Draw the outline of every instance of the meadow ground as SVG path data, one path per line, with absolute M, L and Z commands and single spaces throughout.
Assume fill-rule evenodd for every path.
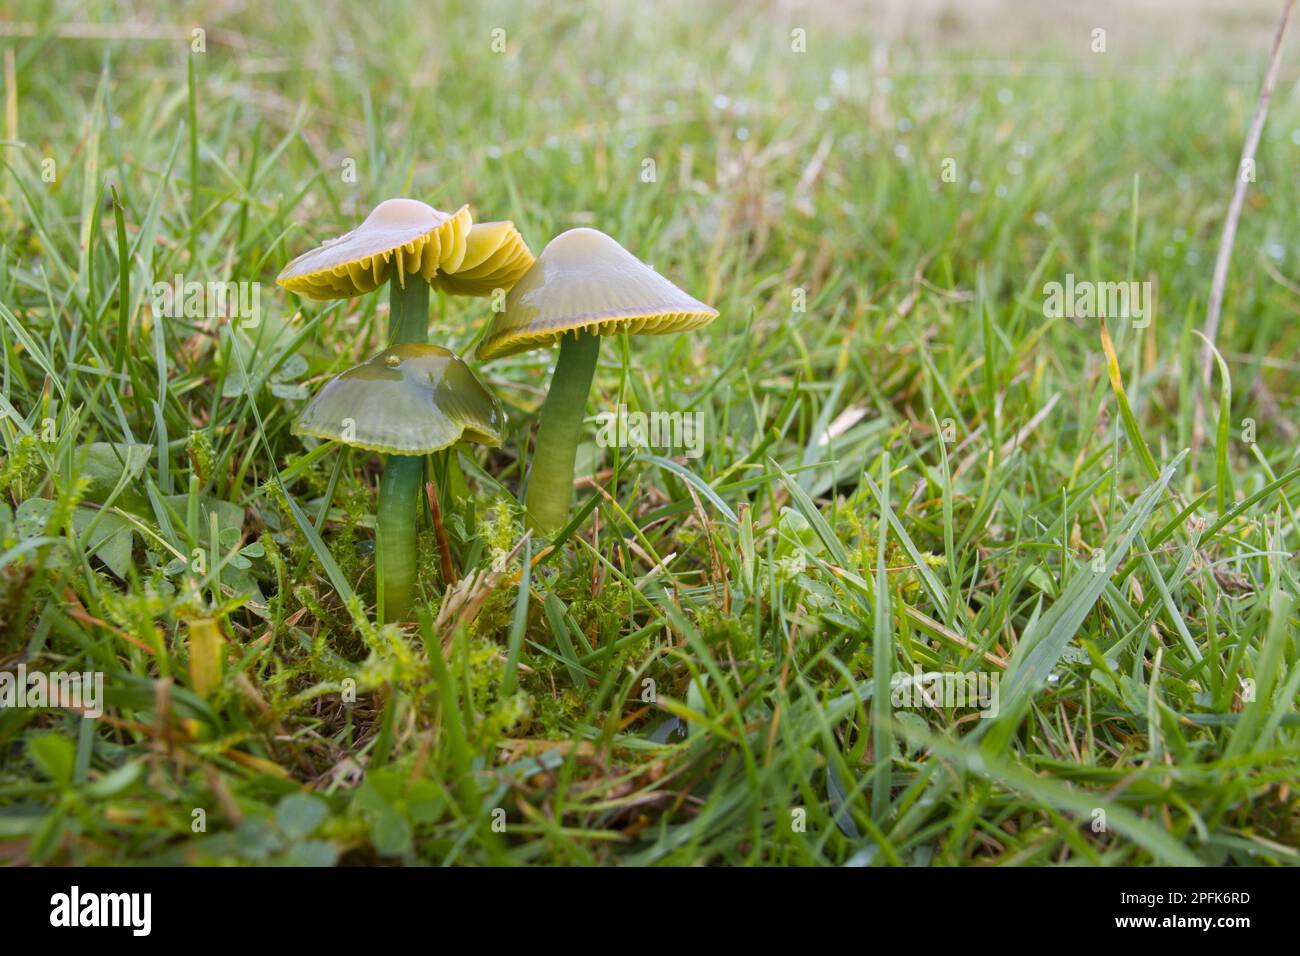
M 30 863 L 1095 864 L 1298 863 L 1300 430 L 1300 112 L 1294 55 L 1284 66 L 1248 188 L 1209 388 L 1197 386 L 1210 274 L 1279 4 L 1202 14 L 1190 46 L 1172 43 L 1189 18 L 1156 11 L 1143 29 L 1112 26 L 1098 52 L 1090 25 L 1050 19 L 1014 44 L 935 12 L 927 32 L 882 34 L 885 21 L 859 6 L 559 3 L 103 5 L 20 1 L 0 28 L 5 129 L 0 149 L 0 493 L 0 667 L 103 674 L 103 715 L 17 705 L 0 709 L 0 856 Z M 606 341 L 590 402 L 574 528 L 550 549 L 524 534 L 517 497 L 554 353 L 532 352 L 475 366 L 510 414 L 503 448 L 464 447 L 435 468 L 454 568 L 421 536 L 422 627 L 375 626 L 373 536 L 378 457 L 291 435 L 294 416 L 326 379 L 383 347 L 386 293 L 323 304 L 289 296 L 272 281 L 289 259 L 401 194 L 517 224 L 534 251 L 573 225 L 597 226 L 722 314 L 697 333 Z M 700 451 L 597 447 L 595 415 L 618 408 L 700 415 Z M 210 308 L 158 315 L 154 283 L 247 282 L 260 307 L 255 324 Z M 896 674 L 979 675 L 997 690 L 996 708 L 900 702 Z M 491 311 L 485 299 L 436 298 L 431 339 L 468 356 Z M 1057 310 L 1051 284 L 1139 283 L 1124 314 Z

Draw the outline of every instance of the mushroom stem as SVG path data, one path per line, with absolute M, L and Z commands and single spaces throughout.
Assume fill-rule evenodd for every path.
M 389 455 L 381 479 L 377 519 L 377 540 L 376 555 L 379 586 L 379 615 L 381 622 L 395 622 L 409 618 L 414 599 L 416 579 L 416 530 L 423 479 L 423 456 Z
M 380 622 L 402 621 L 409 617 L 414 598 L 416 575 L 416 537 L 423 480 L 423 456 L 389 455 L 381 479 L 378 504 L 376 555 Z M 402 274 L 395 269 L 390 282 L 390 345 L 427 342 L 429 296 L 430 286 L 419 275 Z
M 428 321 L 430 285 L 418 275 L 407 274 L 403 275 L 395 268 L 390 281 L 390 314 L 389 318 L 390 346 L 405 343 L 428 343 Z
M 572 338 L 566 335 L 562 340 L 557 363 L 550 388 L 542 408 L 527 490 L 526 506 L 531 524 L 543 534 L 551 535 L 564 526 L 568 519 L 573 490 L 576 451 L 582 432 L 586 403 L 598 357 L 600 336 L 579 330 Z

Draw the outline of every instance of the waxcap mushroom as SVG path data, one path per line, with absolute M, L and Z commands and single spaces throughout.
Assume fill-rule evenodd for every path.
M 290 291 L 314 299 L 348 298 L 378 289 L 395 271 L 402 282 L 405 276 L 419 276 L 428 282 L 440 271 L 452 271 L 459 268 L 466 252 L 466 239 L 473 223 L 467 204 L 454 213 L 443 212 L 415 199 L 399 198 L 382 201 L 357 228 L 294 259 L 282 271 L 276 282 Z
M 474 223 L 467 236 L 464 256 L 457 270 L 441 273 L 434 278 L 432 284 L 451 294 L 474 296 L 490 296 L 498 289 L 509 290 L 532 266 L 535 260 L 525 241 L 511 221 Z
M 453 351 L 437 346 L 407 342 L 387 349 L 375 357 L 336 376 L 317 393 L 293 427 L 293 433 L 342 442 L 350 446 L 391 455 L 419 456 L 435 452 L 463 440 L 496 447 L 502 443 L 505 415 L 499 400 L 480 383 L 471 370 Z
M 475 357 L 486 360 L 559 343 L 566 333 L 579 331 L 601 336 L 623 331 L 635 334 L 662 334 L 689 331 L 717 319 L 718 311 L 691 296 L 632 255 L 610 236 L 592 228 L 576 228 L 556 236 L 543 250 L 531 268 L 508 293 L 504 311 L 496 314 L 477 348 Z

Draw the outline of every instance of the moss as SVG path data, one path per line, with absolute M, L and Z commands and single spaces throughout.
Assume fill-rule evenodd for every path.
M 23 435 L 16 441 L 13 452 L 0 467 L 0 494 L 8 493 L 12 488 L 21 494 L 29 489 L 43 471 L 39 442 L 35 435 Z
M 530 712 L 528 695 L 520 689 L 503 697 L 501 690 L 505 669 L 505 659 L 496 643 L 485 638 L 471 637 L 467 652 L 470 680 L 475 713 L 478 719 L 472 731 L 473 741 L 480 752 L 490 752 L 498 741 L 512 729 L 528 718 Z
M 205 428 L 191 431 L 186 444 L 186 450 L 192 468 L 201 483 L 206 483 L 214 473 L 216 458 L 209 431 Z

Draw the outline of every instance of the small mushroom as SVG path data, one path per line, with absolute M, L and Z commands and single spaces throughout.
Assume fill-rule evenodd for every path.
M 559 343 L 560 353 L 549 391 L 543 405 L 528 484 L 526 506 L 531 522 L 543 533 L 552 534 L 566 523 L 572 498 L 574 463 L 601 336 L 625 331 L 631 334 L 662 334 L 693 330 L 717 318 L 718 311 L 692 297 L 633 256 L 611 237 L 591 228 L 577 228 L 555 237 L 507 295 L 505 310 L 494 317 L 475 353 L 481 361 Z
M 446 213 L 415 199 L 397 198 L 380 202 L 359 227 L 294 259 L 282 271 L 276 282 L 289 290 L 316 299 L 347 298 L 373 291 L 395 274 L 403 283 L 406 276 L 420 276 L 428 283 L 438 271 L 456 270 L 463 259 L 472 222 L 467 204 L 454 213 Z
M 463 259 L 472 222 L 468 206 L 463 206 L 455 213 L 445 213 L 417 200 L 397 197 L 380 203 L 359 227 L 296 258 L 285 267 L 276 281 L 288 290 L 315 299 L 348 298 L 372 291 L 388 280 L 390 286 L 389 344 L 427 341 L 429 283 L 439 271 L 458 268 Z
M 387 455 L 378 499 L 376 551 L 380 620 L 397 621 L 408 618 L 415 594 L 416 564 L 416 536 L 423 482 L 424 457 L 464 440 L 495 447 L 501 445 L 506 417 L 499 401 L 478 380 L 468 366 L 451 350 L 427 344 L 405 343 L 390 348 L 366 362 L 341 373 L 325 385 L 308 405 L 292 428 L 295 434 L 312 436 Z
M 386 281 L 390 283 L 389 344 L 427 341 L 429 285 L 433 284 L 452 294 L 489 295 L 497 288 L 508 289 L 533 262 L 531 252 L 511 222 L 473 224 L 468 205 L 451 214 L 414 199 L 398 198 L 381 202 L 359 227 L 294 259 L 282 270 L 277 282 L 290 291 L 314 299 L 348 298 L 373 291 Z

